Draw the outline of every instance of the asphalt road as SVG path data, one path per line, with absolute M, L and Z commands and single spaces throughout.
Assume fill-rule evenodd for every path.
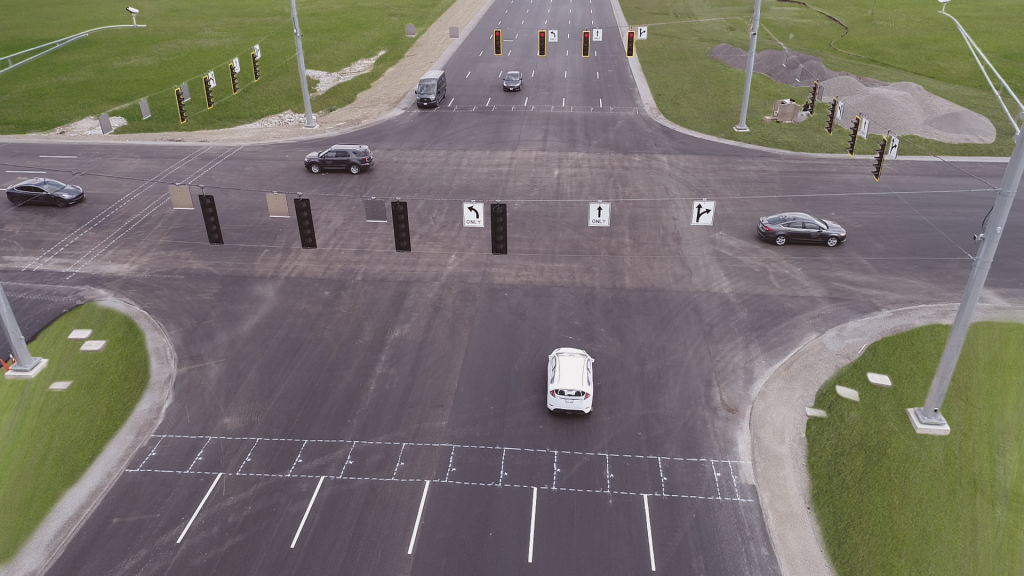
M 974 234 L 991 205 L 1003 164 L 892 161 L 876 184 L 866 160 L 810 158 L 745 150 L 679 135 L 638 114 L 639 100 L 624 55 L 613 48 L 609 3 L 496 1 L 447 65 L 451 102 L 436 110 L 412 111 L 342 139 L 372 146 L 378 165 L 368 173 L 312 175 L 301 168 L 302 156 L 338 140 L 243 146 L 0 143 L 0 160 L 9 183 L 34 171 L 84 187 L 88 201 L 69 208 L 9 207 L 0 212 L 0 267 L 13 304 L 29 335 L 96 287 L 134 302 L 163 324 L 174 342 L 179 363 L 173 403 L 160 426 L 53 565 L 50 574 L 641 574 L 777 574 L 749 463 L 747 417 L 759 377 L 803 341 L 838 324 L 882 309 L 959 300 L 971 265 Z M 584 348 L 595 358 L 595 412 L 583 418 L 548 414 L 543 399 L 546 355 L 560 345 Z M 763 244 L 754 232 L 757 216 L 801 209 L 842 223 L 851 240 L 838 247 Z M 1024 273 L 1019 210 L 1010 216 L 985 299 L 1019 301 Z M 509 205 L 509 255 L 490 255 L 489 230 L 461 226 L 462 200 L 501 201 Z M 209 246 L 199 211 L 171 210 L 166 185 L 186 183 L 215 196 L 226 245 Z M 409 202 L 413 252 L 395 253 L 391 223 L 366 223 L 363 200 L 370 197 Z M 319 248 L 301 250 L 294 219 L 268 218 L 266 192 L 310 198 Z M 558 29 L 561 37 L 544 60 L 531 56 L 538 28 Z M 578 57 L 582 25 L 606 27 L 591 59 Z M 611 227 L 587 227 L 588 201 L 611 201 Z M 716 200 L 714 226 L 690 226 L 693 201 Z M 503 93 L 499 77 L 507 69 L 522 69 L 529 77 L 522 93 Z M 501 27 L 512 54 L 489 55 L 491 29 Z

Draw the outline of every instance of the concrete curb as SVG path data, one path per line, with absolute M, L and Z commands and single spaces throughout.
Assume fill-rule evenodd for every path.
M 807 449 L 805 430 L 807 417 L 803 408 L 812 406 L 818 389 L 838 370 L 860 356 L 866 346 L 882 338 L 924 325 L 938 323 L 951 324 L 958 308 L 955 303 L 912 307 L 883 312 L 838 326 L 802 345 L 774 368 L 755 386 L 756 394 L 749 420 L 754 475 L 766 526 L 783 576 L 818 576 L 836 573 L 827 556 L 815 514 L 811 507 L 810 483 L 806 465 Z M 1024 323 L 1024 307 L 978 305 L 974 321 L 997 320 Z M 909 418 L 905 425 L 911 430 Z
M 155 431 L 172 399 L 172 390 L 176 375 L 177 358 L 169 337 L 161 325 L 143 310 L 127 302 L 108 297 L 96 303 L 127 315 L 132 318 L 144 333 L 150 364 L 150 380 L 136 406 L 124 424 L 74 486 L 63 495 L 15 557 L 0 568 L 0 576 L 9 576 L 45 573 L 62 552 L 71 539 L 121 475 L 131 457 Z

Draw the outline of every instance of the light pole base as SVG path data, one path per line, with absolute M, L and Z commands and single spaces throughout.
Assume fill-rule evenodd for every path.
M 5 378 L 8 379 L 31 379 L 38 375 L 48 364 L 48 360 L 44 358 L 39 358 L 35 366 L 30 370 L 17 371 L 17 364 L 10 370 L 6 371 Z
M 318 124 L 313 123 L 315 124 L 311 125 L 304 125 L 303 128 L 308 129 L 314 129 L 318 127 Z
M 739 132 L 745 133 L 750 131 L 748 127 L 744 125 L 742 126 L 738 125 L 733 127 L 734 131 Z
M 923 422 L 919 417 L 918 412 L 922 408 L 908 408 L 907 412 L 916 433 L 921 434 L 942 436 L 950 434 L 951 430 L 947 422 L 939 414 L 939 423 Z

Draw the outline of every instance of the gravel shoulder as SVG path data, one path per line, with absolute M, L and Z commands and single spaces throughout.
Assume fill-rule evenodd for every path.
M 783 360 L 764 377 L 753 405 L 749 422 L 754 473 L 765 521 L 782 574 L 786 576 L 818 576 L 836 573 L 829 561 L 811 501 L 809 475 L 807 470 L 806 407 L 812 407 L 817 390 L 838 370 L 860 356 L 866 346 L 882 338 L 928 324 L 951 324 L 958 308 L 955 304 L 914 307 L 888 311 L 838 326 L 808 341 Z M 990 320 L 1024 322 L 1024 308 L 986 305 L 979 305 L 973 321 Z M 913 430 L 908 418 L 907 431 Z

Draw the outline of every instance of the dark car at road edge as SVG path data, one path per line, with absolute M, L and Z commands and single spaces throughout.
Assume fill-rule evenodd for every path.
M 834 221 L 816 218 L 805 213 L 794 212 L 792 213 L 783 213 L 760 218 L 757 229 L 760 237 L 764 240 L 771 241 L 780 246 L 789 242 L 822 243 L 830 247 L 835 247 L 847 240 L 847 231 Z

